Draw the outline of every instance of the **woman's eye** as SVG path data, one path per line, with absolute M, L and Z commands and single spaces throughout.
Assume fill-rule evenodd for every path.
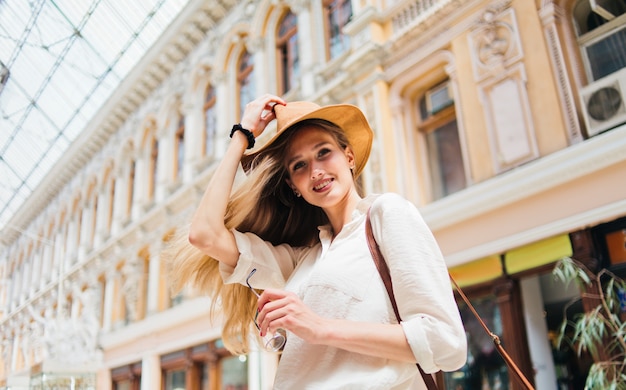
M 318 157 L 322 157 L 330 153 L 330 149 L 326 148 L 321 148 L 318 153 Z
M 294 165 L 293 163 L 292 170 L 295 171 L 303 167 L 304 165 L 304 163 L 302 162 L 296 162 Z

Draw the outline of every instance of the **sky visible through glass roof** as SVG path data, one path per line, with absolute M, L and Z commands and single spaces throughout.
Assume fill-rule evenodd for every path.
M 11 219 L 54 165 L 131 70 L 190 0 L 0 0 L 0 231 L 7 228 L 20 229 L 9 224 Z

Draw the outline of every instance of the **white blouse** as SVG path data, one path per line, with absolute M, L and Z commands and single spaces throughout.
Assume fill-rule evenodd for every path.
M 294 248 L 287 245 L 274 246 L 253 234 L 234 231 L 240 257 L 235 268 L 221 264 L 220 269 L 225 283 L 244 283 L 252 268 L 258 269 L 250 283 L 256 288 L 281 288 L 296 293 L 309 308 L 322 317 L 350 320 L 360 322 L 397 323 L 387 292 L 373 261 L 366 241 L 365 224 L 367 210 L 371 207 L 371 219 L 374 236 L 389 267 L 396 300 L 402 320 L 401 324 L 416 360 L 427 373 L 457 370 L 466 363 L 467 345 L 465 333 L 451 287 L 447 270 L 442 254 L 432 234 L 414 205 L 397 194 L 388 193 L 381 195 L 371 195 L 359 202 L 350 222 L 346 224 L 333 241 L 329 226 L 320 226 L 319 243 L 311 247 Z M 289 332 L 275 380 L 274 389 L 396 389 L 425 388 L 415 364 L 364 355 L 324 345 L 310 345 Z

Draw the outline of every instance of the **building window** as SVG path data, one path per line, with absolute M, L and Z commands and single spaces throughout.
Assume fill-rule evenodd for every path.
M 184 292 L 180 291 L 182 292 L 178 292 L 177 294 L 170 297 L 169 306 L 170 307 L 174 307 L 179 305 L 183 303 L 185 298 Z
M 121 265 L 117 265 L 117 272 L 115 276 L 107 280 L 107 284 L 111 282 L 113 290 L 113 300 L 111 318 L 111 324 L 116 328 L 118 328 L 129 323 L 126 296 L 124 289 L 124 277 L 120 271 Z
M 95 241 L 95 236 L 97 228 L 98 204 L 98 197 L 94 190 L 90 197 L 91 199 L 90 223 L 88 235 L 88 248 L 92 249 Z
M 334 59 L 346 51 L 349 47 L 350 42 L 349 38 L 350 37 L 343 33 L 343 28 L 350 20 L 352 16 L 352 11 L 351 0 L 334 0 L 325 2 L 325 8 L 327 16 L 327 31 L 329 54 L 329 59 Z
M 298 50 L 297 19 L 296 15 L 289 11 L 283 18 L 278 30 L 277 39 L 277 52 L 279 59 L 278 79 L 280 83 L 279 90 L 283 94 L 289 91 L 294 85 L 300 74 Z
M 175 137 L 175 147 L 176 159 L 175 161 L 176 165 L 175 178 L 181 178 L 184 165 L 185 153 L 185 117 L 180 114 L 178 126 Z
M 113 220 L 114 211 L 115 191 L 116 182 L 114 178 L 109 179 L 108 198 L 106 221 L 106 230 L 107 234 L 110 234 Z
M 133 364 L 116 368 L 111 370 L 112 388 L 114 390 L 140 390 L 141 386 L 141 363 L 135 363 Z
M 468 357 L 466 365 L 459 371 L 444 374 L 446 379 L 446 388 L 454 389 L 458 388 L 469 389 L 509 389 L 508 367 L 495 347 L 492 339 L 487 334 L 466 304 L 460 302 L 459 307 L 468 340 Z M 470 301 L 487 326 L 491 331 L 502 339 L 503 330 L 501 317 L 496 296 L 488 295 Z
M 240 111 L 238 115 L 239 117 L 243 114 L 246 104 L 254 99 L 256 95 L 254 84 L 254 65 L 252 56 L 246 51 L 243 52 L 239 62 L 237 78 L 239 89 L 239 103 Z
M 574 14 L 578 35 L 578 40 L 590 79 L 594 81 L 626 67 L 626 0 L 598 1 L 580 0 L 574 8 Z
M 204 110 L 204 119 L 205 129 L 204 136 L 205 138 L 203 155 L 210 156 L 214 154 L 214 147 L 216 132 L 217 121 L 216 104 L 216 92 L 214 87 L 209 86 L 205 95 L 205 100 L 203 108 Z
M 140 269 L 142 270 L 142 274 L 139 279 L 137 309 L 137 320 L 143 319 L 147 316 L 148 308 L 149 284 L 150 283 L 149 276 L 150 263 L 151 259 L 149 249 L 145 248 L 139 253 Z
M 449 91 L 449 85 L 447 81 L 426 92 L 419 101 L 419 110 L 421 121 L 419 128 L 424 136 L 426 152 L 428 157 L 428 167 L 432 191 L 431 195 L 433 200 L 439 199 L 465 188 L 467 184 L 461 147 L 454 106 L 454 101 Z
M 128 182 L 127 191 L 128 191 L 127 196 L 127 202 L 126 213 L 127 217 L 131 217 L 132 207 L 134 199 L 134 189 L 136 170 L 136 162 L 132 159 L 129 164 Z
M 246 356 L 232 356 L 224 347 L 220 339 L 216 341 L 202 344 L 183 350 L 174 352 L 161 356 L 161 366 L 163 382 L 163 389 L 170 390 L 184 389 L 217 390 L 223 389 L 248 390 L 248 370 Z
M 158 140 L 155 138 L 152 139 L 150 158 L 150 169 L 149 190 L 149 199 L 153 200 L 154 198 L 156 186 L 158 182 L 158 172 L 157 168 L 159 148 Z
M 104 275 L 99 275 L 97 281 L 97 286 L 96 290 L 98 294 L 97 298 L 98 300 L 98 306 L 97 304 L 99 319 L 99 327 L 102 328 L 104 327 L 105 313 L 105 307 L 106 289 L 107 281 Z
M 79 206 L 78 202 L 75 202 L 72 213 L 72 215 L 69 221 L 68 232 L 68 240 L 67 244 L 68 250 L 68 254 L 71 256 L 69 260 L 72 262 L 76 261 L 79 247 L 80 247 L 81 241 L 82 222 L 83 216 L 83 210 L 82 206 Z
M 178 369 L 174 370 L 170 370 L 165 372 L 164 377 L 164 390 L 181 390 L 186 389 L 186 374 L 184 369 Z
M 244 390 L 248 390 L 248 369 L 247 360 L 245 355 L 238 356 L 226 357 L 220 361 L 220 372 L 222 380 L 222 389 Z

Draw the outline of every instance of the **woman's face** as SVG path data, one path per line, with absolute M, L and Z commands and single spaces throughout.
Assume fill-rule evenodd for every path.
M 307 202 L 316 206 L 326 209 L 336 205 L 347 197 L 355 187 L 351 169 L 355 163 L 353 153 L 349 147 L 344 150 L 337 143 L 334 137 L 327 131 L 315 126 L 305 126 L 297 131 L 293 136 L 286 152 L 285 164 L 289 177 L 286 181 L 291 188 L 300 193 Z

